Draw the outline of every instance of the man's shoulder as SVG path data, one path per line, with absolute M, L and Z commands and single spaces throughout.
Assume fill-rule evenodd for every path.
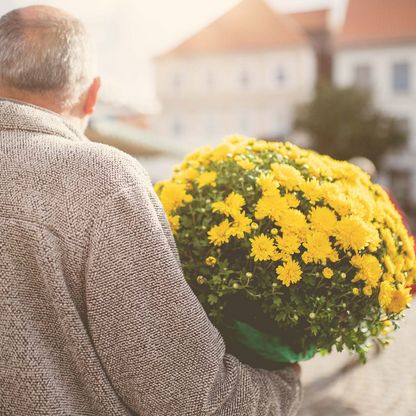
M 55 154 L 49 155 L 61 162 L 61 169 L 58 169 L 59 173 L 64 176 L 68 175 L 73 178 L 75 184 L 77 183 L 87 187 L 100 187 L 103 193 L 107 193 L 116 192 L 122 188 L 143 183 L 150 183 L 150 179 L 147 173 L 138 161 L 131 156 L 113 147 L 107 145 L 89 141 L 88 140 L 76 142 L 64 140 L 54 149 L 49 149 L 49 151 Z

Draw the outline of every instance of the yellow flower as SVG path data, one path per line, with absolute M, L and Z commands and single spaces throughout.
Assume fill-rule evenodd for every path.
M 197 179 L 198 187 L 201 188 L 202 188 L 206 186 L 211 185 L 215 186 L 215 182 L 217 178 L 217 173 L 213 171 L 209 171 L 201 174 Z
M 251 226 L 252 220 L 246 216 L 242 213 L 237 213 L 233 215 L 233 221 L 231 225 L 230 234 L 232 236 L 234 236 L 240 239 L 244 238 L 245 237 L 245 233 L 250 233 L 252 229 Z
M 296 208 L 298 207 L 300 203 L 296 196 L 295 195 L 291 193 L 287 193 L 285 196 L 285 198 L 289 207 L 292 208 Z
M 267 196 L 262 196 L 259 200 L 256 205 L 255 210 L 255 217 L 257 220 L 261 220 L 267 217 L 272 218 L 276 221 L 280 219 L 289 209 L 286 199 L 280 196 L 271 197 Z
M 262 233 L 258 236 L 254 237 L 250 239 L 251 245 L 251 251 L 250 255 L 254 258 L 255 261 L 263 261 L 272 260 L 276 255 L 276 248 L 273 240 Z
M 272 172 L 275 178 L 281 185 L 285 187 L 289 190 L 294 190 L 299 189 L 299 187 L 304 181 L 302 174 L 296 169 L 292 166 L 286 164 L 273 163 L 271 166 Z
M 351 214 L 351 206 L 350 202 L 344 194 L 339 192 L 341 191 L 339 185 L 333 183 L 329 183 L 322 186 L 323 197 L 327 204 L 336 211 L 339 215 L 344 216 Z
M 239 212 L 245 204 L 245 200 L 243 196 L 235 192 L 231 192 L 227 197 L 224 202 L 231 208 L 233 212 Z
M 367 285 L 373 288 L 376 287 L 383 273 L 382 268 L 377 258 L 372 255 L 368 254 L 361 255 L 356 255 L 352 257 L 350 261 L 351 265 L 358 269 L 357 273 L 352 282 L 356 282 L 360 280 L 365 281 Z
M 252 146 L 253 150 L 257 152 L 260 152 L 268 149 L 268 144 L 266 141 L 262 140 L 257 140 Z
M 291 254 L 299 253 L 299 248 L 301 244 L 301 242 L 296 234 L 285 233 L 280 237 L 276 237 L 276 240 L 278 247 L 284 254 L 288 254 L 293 255 Z
M 358 288 L 354 288 L 353 287 L 352 292 L 355 296 L 358 296 L 360 294 L 360 290 Z
M 317 180 L 313 179 L 313 180 L 304 181 L 304 182 L 300 184 L 300 189 L 304 194 L 305 198 L 309 200 L 311 204 L 315 204 L 318 200 L 322 198 L 323 194 L 322 188 Z
M 302 270 L 298 262 L 297 262 L 292 259 L 288 259 L 282 266 L 278 266 L 276 269 L 277 278 L 281 281 L 283 285 L 288 287 L 292 284 L 300 281 L 302 276 Z
M 214 149 L 211 154 L 211 160 L 216 162 L 221 161 L 225 161 L 223 160 L 227 159 L 228 155 L 233 155 L 234 153 L 234 148 L 232 144 L 227 142 L 221 144 Z
M 373 291 L 371 286 L 365 286 L 363 289 L 363 294 L 368 297 L 370 297 L 372 295 L 372 291 Z
M 211 256 L 210 256 L 208 257 L 207 257 L 205 261 L 206 265 L 210 266 L 210 267 L 214 266 L 217 262 L 217 259 L 215 257 Z
M 357 252 L 367 247 L 374 237 L 374 228 L 365 222 L 360 218 L 356 216 L 349 216 L 341 219 L 337 225 L 335 235 L 338 244 L 342 249 L 347 250 L 351 249 Z
M 240 158 L 236 160 L 236 161 L 238 165 L 239 166 L 243 169 L 249 171 L 249 170 L 253 170 L 255 167 L 254 163 L 246 159 L 245 159 Z
M 216 246 L 220 246 L 225 243 L 228 243 L 230 236 L 230 222 L 226 219 L 218 225 L 214 226 L 208 231 L 209 241 L 215 245 Z
M 309 219 L 311 224 L 311 228 L 323 232 L 329 236 L 333 235 L 335 231 L 337 223 L 337 218 L 334 212 L 330 209 L 326 207 L 315 207 L 317 208 L 312 208 L 309 215 Z
M 380 231 L 381 234 L 387 249 L 388 254 L 394 258 L 397 254 L 397 248 L 395 242 L 395 241 L 391 232 L 390 229 L 386 228 L 382 228 Z
M 321 263 L 325 264 L 329 260 L 334 261 L 338 261 L 338 253 L 334 250 L 328 237 L 325 233 L 315 231 L 310 233 L 306 237 L 306 241 L 302 244 L 306 249 L 302 256 L 303 261 L 306 263 Z
M 194 168 L 190 167 L 191 168 L 184 169 L 179 171 L 174 177 L 176 179 L 187 181 L 191 181 L 197 178 L 199 174 L 198 170 Z
M 412 297 L 410 293 L 410 288 L 405 288 L 402 286 L 393 291 L 392 299 L 390 303 L 387 307 L 387 311 L 390 312 L 397 314 L 402 312 L 411 301 Z
M 166 212 L 169 214 L 176 209 L 182 206 L 187 195 L 186 192 L 186 188 L 184 184 L 172 183 L 166 183 L 163 187 L 160 193 L 160 199 Z
M 293 233 L 301 239 L 305 238 L 305 234 L 309 232 L 309 226 L 307 222 L 306 218 L 304 214 L 298 210 L 292 209 L 282 209 L 277 216 L 277 206 L 275 206 L 275 210 L 273 212 L 273 219 L 279 224 L 283 231 L 283 232 L 288 234 Z
M 332 278 L 334 273 L 333 274 L 333 270 L 327 267 L 326 268 L 325 267 L 323 271 L 323 275 L 326 279 L 330 279 Z
M 232 216 L 237 215 L 245 204 L 244 197 L 237 193 L 233 192 L 228 195 L 224 201 L 218 201 L 211 204 L 212 210 L 213 212 L 217 212 L 223 214 L 227 216 Z
M 393 298 L 394 288 L 389 282 L 385 281 L 383 281 L 380 285 L 380 289 L 378 298 L 380 306 L 384 308 L 385 309 L 389 306 Z
M 380 235 L 377 229 L 373 226 L 371 226 L 371 236 L 369 237 L 369 241 L 368 250 L 369 248 L 370 252 L 375 253 L 378 249 L 381 243 L 381 240 Z
M 269 174 L 262 173 L 257 179 L 256 181 L 257 185 L 261 188 L 263 195 L 263 196 L 270 197 L 280 196 L 280 194 L 278 190 L 279 185 L 275 180 L 273 175 Z
M 157 195 L 160 197 L 160 195 L 162 188 L 169 182 L 167 181 L 159 181 L 154 185 L 154 189 Z
M 393 330 L 392 322 L 389 320 L 387 320 L 383 322 L 383 327 L 384 327 L 381 332 L 383 335 L 387 335 L 389 333 Z
M 180 227 L 180 217 L 177 215 L 174 216 L 168 215 L 168 220 L 173 233 L 175 234 L 179 229 Z
M 187 194 L 186 196 L 185 194 L 184 201 L 186 203 L 191 203 L 193 200 L 193 196 L 189 194 Z

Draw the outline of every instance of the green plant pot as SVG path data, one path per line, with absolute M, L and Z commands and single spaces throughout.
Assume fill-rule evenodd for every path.
M 255 367 L 271 369 L 280 368 L 292 363 L 309 360 L 314 357 L 317 351 L 315 346 L 309 346 L 306 351 L 299 353 L 296 352 L 289 346 L 278 336 L 265 333 L 242 321 L 235 320 L 232 326 L 228 326 L 225 330 L 226 333 L 224 337 L 228 345 L 230 352 L 243 362 Z

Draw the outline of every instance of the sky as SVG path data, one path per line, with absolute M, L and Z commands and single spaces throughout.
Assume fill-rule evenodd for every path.
M 122 103 L 143 111 L 153 111 L 157 110 L 152 58 L 170 49 L 200 29 L 238 3 L 238 0 L 93 0 L 0 0 L 0 15 L 18 7 L 23 7 L 34 4 L 47 4 L 61 8 L 79 17 L 90 29 L 98 46 L 100 74 L 103 82 L 102 95 L 104 99 Z M 312 9 L 335 4 L 344 0 L 267 0 L 273 5 L 285 11 Z

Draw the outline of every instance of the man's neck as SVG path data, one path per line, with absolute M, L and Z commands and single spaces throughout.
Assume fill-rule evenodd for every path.
M 37 95 L 2 86 L 0 84 L 0 97 L 3 98 L 18 101 L 36 106 L 58 114 L 69 121 L 81 131 L 84 131 L 86 127 L 86 122 L 82 119 L 73 115 L 72 112 L 51 98 L 51 94 L 44 94 L 46 95 L 37 94 Z

